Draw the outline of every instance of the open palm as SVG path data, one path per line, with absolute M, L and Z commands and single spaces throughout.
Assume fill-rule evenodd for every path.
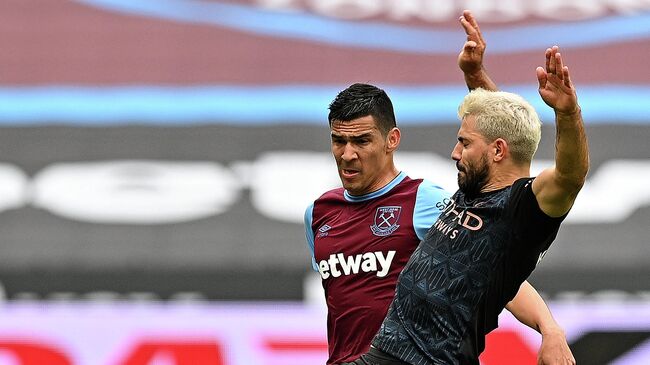
M 536 72 L 539 84 L 539 91 L 540 95 L 546 104 L 553 108 L 557 113 L 576 113 L 579 109 L 575 89 L 571 81 L 568 67 L 563 65 L 562 57 L 557 46 L 555 46 L 546 50 L 546 67 L 537 67 Z

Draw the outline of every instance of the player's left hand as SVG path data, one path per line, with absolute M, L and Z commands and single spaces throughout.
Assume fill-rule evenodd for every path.
M 566 338 L 562 330 L 555 331 L 543 334 L 542 339 L 542 343 L 538 353 L 538 358 L 537 365 L 576 365 L 576 361 L 567 343 Z
M 558 46 L 551 47 L 545 51 L 546 61 L 545 68 L 539 66 L 536 70 L 539 86 L 539 91 L 540 95 L 546 104 L 553 108 L 557 113 L 564 114 L 572 114 L 577 113 L 580 109 L 578 105 L 576 92 L 571 80 L 568 67 L 564 65 Z

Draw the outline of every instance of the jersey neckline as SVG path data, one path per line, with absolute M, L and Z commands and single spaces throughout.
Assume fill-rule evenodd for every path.
M 344 192 L 344 197 L 346 201 L 353 202 L 360 202 L 370 200 L 376 198 L 385 194 L 401 182 L 406 178 L 406 172 L 401 171 L 393 180 L 386 185 L 380 189 L 376 191 L 362 195 L 355 196 L 350 194 L 346 189 Z

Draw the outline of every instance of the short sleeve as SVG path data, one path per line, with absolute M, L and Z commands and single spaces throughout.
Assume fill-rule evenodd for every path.
M 565 219 L 566 215 L 559 217 L 551 217 L 545 214 L 541 209 L 532 190 L 532 182 L 535 178 L 518 179 L 513 185 L 510 202 L 512 206 L 512 221 L 515 228 L 514 233 L 516 237 L 515 241 L 517 246 L 514 247 L 515 261 L 525 275 L 528 270 L 534 268 L 555 238 L 559 229 L 561 222 Z
M 442 188 L 427 180 L 423 180 L 418 187 L 413 215 L 413 226 L 417 236 L 420 240 L 424 239 L 427 232 L 437 219 L 441 211 L 441 207 L 447 202 L 444 201 L 450 198 L 451 194 Z
M 306 241 L 311 253 L 311 263 L 313 270 L 318 271 L 318 267 L 315 259 L 314 248 L 314 234 L 312 226 L 313 218 L 313 214 L 314 202 L 306 208 L 304 215 L 304 224 Z

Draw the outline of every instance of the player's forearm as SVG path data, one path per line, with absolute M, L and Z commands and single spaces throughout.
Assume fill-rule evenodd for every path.
M 531 284 L 525 281 L 521 286 L 517 294 L 513 300 L 506 305 L 506 308 L 522 323 L 530 327 L 543 334 L 550 333 L 558 331 L 562 331 L 561 328 L 554 319 L 550 311 L 541 297 Z
M 576 111 L 569 113 L 564 113 L 556 112 L 556 151 L 555 164 L 556 174 L 560 184 L 564 186 L 568 189 L 576 189 L 576 193 L 582 187 L 585 181 L 589 166 L 588 144 L 581 112 L 579 106 L 576 106 Z
M 479 71 L 471 73 L 464 73 L 465 82 L 467 86 L 470 91 L 478 88 L 482 88 L 488 90 L 495 91 L 499 90 L 496 85 L 489 76 L 485 69 L 481 68 Z

